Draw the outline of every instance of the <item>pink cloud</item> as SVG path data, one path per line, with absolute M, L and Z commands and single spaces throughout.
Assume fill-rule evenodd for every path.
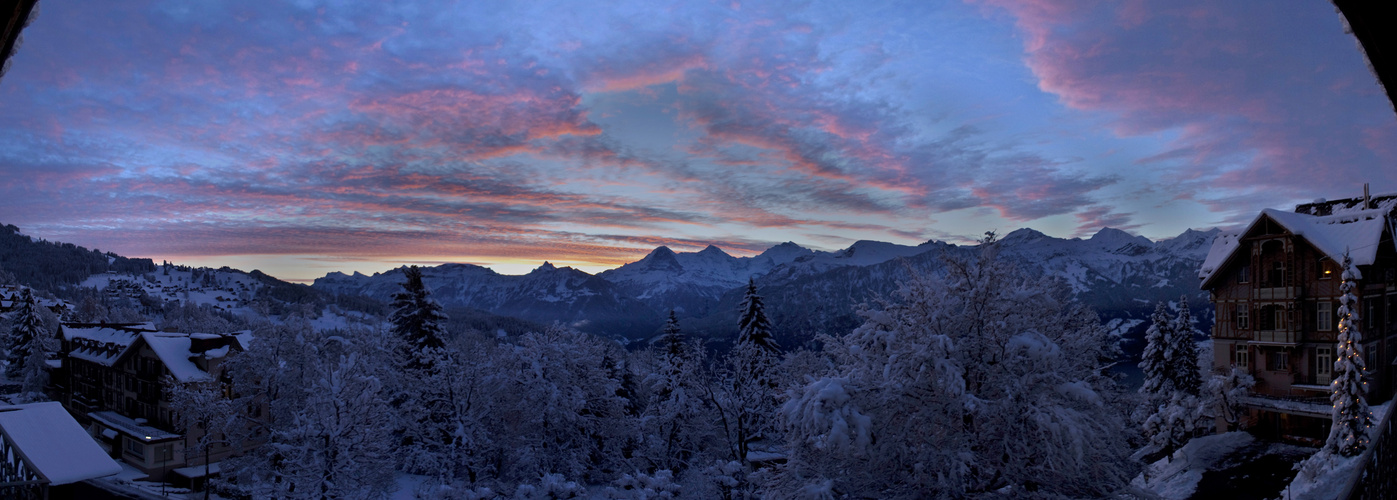
M 1181 189 L 1236 189 L 1270 185 L 1283 199 L 1352 191 L 1353 183 L 1368 179 L 1397 188 L 1397 170 L 1380 167 L 1397 162 L 1397 152 L 1382 145 L 1397 142 L 1390 109 L 1375 88 L 1351 37 L 1342 33 L 1338 16 L 1326 5 L 1273 5 L 1260 10 L 1253 5 L 1196 1 L 1152 5 L 1148 12 L 1137 2 L 1056 0 L 1008 1 L 988 0 L 981 3 L 1009 12 L 1024 35 L 1025 62 L 1043 91 L 1056 95 L 1068 108 L 1114 115 L 1114 130 L 1122 136 L 1150 136 L 1173 131 L 1179 135 L 1165 151 L 1141 162 L 1170 166 L 1189 182 L 1178 184 Z M 1338 60 L 1316 47 L 1344 47 Z M 1364 81 L 1365 90 L 1356 92 L 1348 87 L 1354 79 Z

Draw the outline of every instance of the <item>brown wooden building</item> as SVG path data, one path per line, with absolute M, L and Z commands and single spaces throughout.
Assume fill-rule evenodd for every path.
M 1360 326 L 1368 370 L 1369 402 L 1375 403 L 1389 400 L 1395 387 L 1392 367 L 1397 351 L 1397 257 L 1392 238 L 1397 195 L 1390 195 L 1317 202 L 1298 206 L 1294 212 L 1265 209 L 1240 232 L 1218 235 L 1201 270 L 1202 288 L 1209 291 L 1216 313 L 1212 334 L 1215 371 L 1222 372 L 1236 365 L 1253 375 L 1258 381 L 1246 403 L 1251 410 L 1249 424 L 1260 431 L 1305 440 L 1322 440 L 1327 434 L 1330 416 L 1329 385 L 1335 355 L 1342 263 L 1347 251 L 1361 274 L 1358 287 Z
M 246 350 L 251 334 L 198 334 L 158 332 L 149 324 L 90 324 L 64 323 L 61 332 L 61 365 L 55 373 L 52 389 L 57 399 L 86 426 L 93 438 L 112 455 L 147 473 L 152 480 L 161 480 L 170 472 L 193 465 L 203 465 L 203 456 L 185 456 L 185 450 L 192 447 L 198 438 L 197 429 L 187 433 L 178 426 L 178 415 L 171 409 L 167 396 L 168 385 L 214 380 L 222 375 L 224 362 L 230 353 Z M 211 453 L 210 461 L 222 460 L 235 450 L 220 446 Z

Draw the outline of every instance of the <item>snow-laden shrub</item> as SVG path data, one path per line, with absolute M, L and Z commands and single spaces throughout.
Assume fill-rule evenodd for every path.
M 562 474 L 543 474 L 538 485 L 528 484 L 522 484 L 517 487 L 514 497 L 515 500 L 557 500 L 579 498 L 585 498 L 587 493 L 586 488 L 573 481 L 566 480 Z
M 680 498 L 683 487 L 677 483 L 671 470 L 658 470 L 652 476 L 642 473 L 626 474 L 614 482 L 614 486 L 607 489 L 607 497 L 619 500 L 647 500 Z

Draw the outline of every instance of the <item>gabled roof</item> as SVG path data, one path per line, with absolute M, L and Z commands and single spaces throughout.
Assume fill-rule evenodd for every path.
M 64 324 L 61 329 L 64 340 L 69 341 L 73 347 L 67 356 L 107 366 L 113 366 L 131 350 L 142 330 L 108 326 L 74 327 Z
M 1214 241 L 1199 273 L 1203 289 L 1208 289 L 1217 272 L 1226 266 L 1240 247 L 1240 239 L 1250 233 L 1264 220 L 1271 220 L 1295 236 L 1299 236 L 1326 256 L 1336 262 L 1342 262 L 1346 251 L 1357 267 L 1374 264 L 1382 236 L 1389 223 L 1388 216 L 1393 207 L 1389 204 L 1384 204 L 1374 209 L 1345 211 L 1336 215 L 1320 216 L 1265 209 L 1239 232 L 1220 234 Z
M 213 380 L 212 376 L 198 366 L 191 358 L 204 355 L 190 352 L 191 341 L 190 334 L 148 332 L 142 334 L 142 338 L 157 356 L 176 380 L 181 383 Z

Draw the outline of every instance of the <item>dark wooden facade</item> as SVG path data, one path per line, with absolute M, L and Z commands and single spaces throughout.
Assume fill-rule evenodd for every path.
M 1335 354 L 1341 278 L 1341 257 L 1325 253 L 1307 238 L 1303 230 L 1298 233 L 1264 212 L 1235 240 L 1235 248 L 1202 285 L 1210 294 L 1216 313 L 1212 334 L 1215 371 L 1220 372 L 1239 366 L 1256 378 L 1250 424 L 1263 426 L 1283 435 L 1320 440 L 1327 432 L 1327 419 L 1329 386 Z M 1395 388 L 1393 364 L 1397 359 L 1397 250 L 1393 247 L 1390 210 L 1383 218 L 1372 264 L 1357 266 L 1363 278 L 1358 281 L 1359 315 L 1368 372 L 1369 403 L 1387 401 Z M 1327 217 L 1334 206 L 1363 200 L 1356 199 L 1297 206 L 1297 213 Z M 1367 201 L 1372 208 L 1380 201 L 1390 208 L 1389 198 Z

